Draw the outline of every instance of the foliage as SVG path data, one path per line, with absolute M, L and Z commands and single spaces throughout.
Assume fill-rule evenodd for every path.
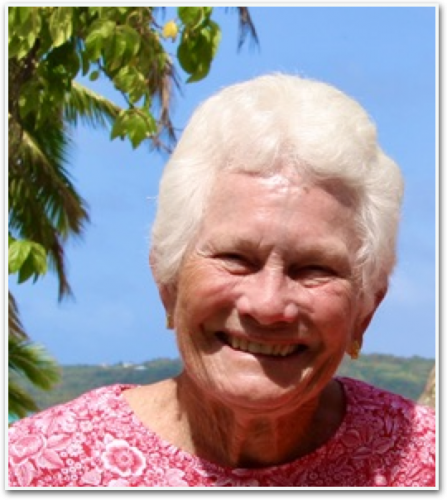
M 9 274 L 17 275 L 19 283 L 44 275 L 48 269 L 56 272 L 59 284 L 59 300 L 72 292 L 66 274 L 64 246 L 69 237 L 80 237 L 89 218 L 87 204 L 76 190 L 67 168 L 71 143 L 70 131 L 80 122 L 98 128 L 108 128 L 112 138 L 129 139 L 134 148 L 145 142 L 156 148 L 168 149 L 175 138 L 175 130 L 170 117 L 170 103 L 174 89 L 180 88 L 180 79 L 165 44 L 174 42 L 178 33 L 177 56 L 180 65 L 188 75 L 188 82 L 198 81 L 207 75 L 219 44 L 221 34 L 220 27 L 212 19 L 214 9 L 210 7 L 178 7 L 176 18 L 161 26 L 156 19 L 164 8 L 146 7 L 47 7 L 9 6 L 8 11 L 8 207 L 9 224 L 8 267 Z M 24 412 L 37 407 L 17 381 L 26 378 L 39 387 L 49 387 L 55 379 L 55 364 L 40 347 L 31 343 L 19 321 L 17 307 L 11 294 L 9 306 L 15 318 L 9 332 L 9 395 L 11 407 L 22 404 Z M 109 79 L 127 104 L 121 107 L 82 85 L 79 80 L 82 76 L 86 80 Z M 256 33 L 246 7 L 238 7 L 242 43 L 248 31 L 256 41 Z M 13 329 L 18 328 L 23 334 L 16 336 Z
M 180 66 L 188 75 L 188 83 L 202 80 L 209 72 L 221 38 L 220 26 L 212 19 L 213 7 L 177 7 L 177 18 L 167 22 L 163 28 L 156 20 L 163 8 L 147 7 L 8 7 L 8 53 L 9 199 L 10 230 L 13 237 L 13 256 L 28 255 L 29 259 L 14 258 L 9 272 L 19 272 L 19 282 L 43 274 L 45 270 L 34 256 L 45 251 L 59 278 L 59 297 L 71 292 L 64 269 L 63 244 L 68 235 L 80 235 L 88 217 L 86 204 L 75 190 L 65 167 L 70 143 L 68 127 L 75 125 L 81 120 L 95 127 L 111 127 L 111 138 L 128 138 L 135 149 L 144 141 L 157 148 L 167 148 L 175 138 L 175 130 L 170 117 L 170 103 L 173 91 L 180 83 L 173 59 L 166 47 L 167 39 L 175 40 L 178 33 L 177 58 Z M 101 77 L 110 80 L 128 105 L 122 108 L 82 86 L 76 79 L 81 75 L 93 81 Z M 256 33 L 246 7 L 238 7 L 242 43 L 248 30 L 256 41 Z
M 29 279 L 33 274 L 36 279 L 40 275 L 46 273 L 47 268 L 46 253 L 42 246 L 34 242 L 25 240 L 18 241 L 11 236 L 9 236 L 8 261 L 8 270 L 9 274 L 18 272 L 18 282 L 21 283 Z
M 356 361 L 352 361 L 346 358 L 338 370 L 339 375 L 348 376 L 359 379 L 417 401 L 421 395 L 423 391 L 430 373 L 434 364 L 434 360 L 424 358 L 416 356 L 405 358 L 381 354 L 371 354 L 369 355 L 363 355 Z
M 9 324 L 8 349 L 8 376 L 9 380 L 8 395 L 8 415 L 21 418 L 32 412 L 38 411 L 41 407 L 37 404 L 25 386 L 31 381 L 34 386 L 44 390 L 50 390 L 60 379 L 60 369 L 55 361 L 47 355 L 42 347 L 29 341 L 18 316 L 17 308 L 13 296 L 9 293 L 9 303 L 8 320 Z
M 157 359 L 137 365 L 120 364 L 109 366 L 79 365 L 70 365 L 62 367 L 62 380 L 52 391 L 45 393 L 34 391 L 35 396 L 44 408 L 68 401 L 94 388 L 117 383 L 132 384 L 147 384 L 175 376 L 181 372 L 182 366 L 180 359 Z M 340 367 L 338 374 L 359 379 L 376 385 L 382 388 L 402 395 L 417 402 L 423 390 L 435 360 L 416 357 L 408 358 L 372 354 L 362 356 L 356 363 L 346 359 Z

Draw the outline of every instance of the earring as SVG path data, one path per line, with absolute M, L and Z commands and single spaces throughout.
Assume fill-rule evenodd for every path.
M 352 360 L 357 360 L 359 357 L 361 349 L 361 347 L 360 343 L 356 340 L 355 340 L 353 341 L 352 341 L 350 349 L 349 354 Z
M 166 319 L 166 328 L 169 329 L 173 329 L 173 324 L 171 315 L 168 313 L 167 312 Z

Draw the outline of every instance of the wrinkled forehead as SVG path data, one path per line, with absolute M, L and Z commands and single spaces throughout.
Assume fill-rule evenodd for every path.
M 320 175 L 301 161 L 293 162 L 286 158 L 283 160 L 278 160 L 270 165 L 270 167 L 262 170 L 253 170 L 245 162 L 241 161 L 226 164 L 221 170 L 217 172 L 213 184 L 213 190 L 217 190 L 227 182 L 226 178 L 231 178 L 231 174 L 240 174 L 242 179 L 245 175 L 248 178 L 257 179 L 279 191 L 295 186 L 306 192 L 313 187 L 317 187 L 322 189 L 335 198 L 344 206 L 357 210 L 359 206 L 359 191 L 348 183 L 346 179 L 341 176 L 331 175 Z
M 312 211 L 323 211 L 327 199 L 336 206 L 340 204 L 342 208 L 348 210 L 352 220 L 356 206 L 349 190 L 334 182 L 317 182 L 311 177 L 292 167 L 286 166 L 268 174 L 264 172 L 262 175 L 235 169 L 222 170 L 217 173 L 208 198 L 204 215 L 207 216 L 210 211 L 216 212 L 218 217 L 228 217 L 230 212 L 237 223 L 237 216 L 244 216 L 246 212 L 260 211 L 268 209 L 283 210 L 293 207 L 293 210 L 300 210 L 303 204 L 307 205 L 312 203 Z

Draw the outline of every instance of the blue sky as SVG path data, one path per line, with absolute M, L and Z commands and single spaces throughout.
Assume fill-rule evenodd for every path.
M 174 101 L 174 123 L 182 129 L 197 104 L 225 85 L 270 72 L 294 73 L 331 83 L 358 100 L 367 110 L 377 125 L 382 148 L 401 165 L 406 181 L 406 189 L 398 250 L 398 265 L 392 278 L 388 295 L 375 317 L 365 337 L 364 351 L 405 356 L 434 357 L 436 352 L 436 27 L 436 11 L 433 7 L 252 7 L 251 11 L 260 39 L 260 50 L 246 47 L 237 53 L 237 15 L 220 9 L 216 18 L 223 30 L 221 46 L 208 77 L 203 82 L 187 85 Z M 75 298 L 57 302 L 57 280 L 50 274 L 34 284 L 17 285 L 12 277 L 8 283 L 19 304 L 24 324 L 32 339 L 41 344 L 62 364 L 87 363 L 141 362 L 158 357 L 178 357 L 174 334 L 165 329 L 164 312 L 148 267 L 149 236 L 161 172 L 166 159 L 142 146 L 135 152 L 127 142 L 110 141 L 106 132 L 81 127 L 73 133 L 75 145 L 71 154 L 71 170 L 76 186 L 89 205 L 91 221 L 82 240 L 71 243 L 67 249 L 68 272 Z M 118 96 L 105 81 L 95 82 L 95 89 L 120 103 Z M 170 20 L 172 10 L 168 9 L 164 20 Z

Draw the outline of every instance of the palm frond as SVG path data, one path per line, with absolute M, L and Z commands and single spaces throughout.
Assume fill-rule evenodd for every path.
M 45 133 L 39 130 L 32 133 L 26 129 L 22 131 L 22 138 L 15 160 L 10 162 L 8 175 L 9 193 L 9 229 L 18 236 L 41 244 L 47 249 L 50 267 L 56 271 L 59 279 L 59 299 L 71 293 L 65 270 L 63 243 L 69 236 L 81 236 L 86 223 L 89 219 L 86 203 L 78 194 L 72 183 L 66 167 L 70 139 L 66 129 L 55 120 L 54 125 L 46 128 Z
M 8 415 L 20 418 L 23 418 L 30 414 L 39 410 L 38 406 L 30 394 L 19 382 L 15 377 L 10 376 L 8 382 Z
M 66 238 L 70 233 L 80 235 L 88 218 L 86 202 L 79 196 L 66 169 L 66 147 L 69 142 L 67 134 L 61 134 L 57 127 L 48 127 L 45 134 L 31 134 L 25 129 L 20 150 L 20 164 L 10 166 L 9 179 L 10 197 L 13 204 L 16 199 L 19 205 L 13 208 L 18 209 L 22 208 L 30 213 L 30 207 L 24 206 L 23 197 L 29 192 L 28 198 L 33 197 L 60 234 L 62 238 Z M 15 193 L 16 185 L 21 187 L 25 192 Z M 59 146 L 50 144 L 53 142 Z M 44 215 L 40 213 L 35 215 Z
M 71 125 L 76 126 L 79 120 L 84 124 L 95 128 L 99 127 L 103 128 L 112 125 L 122 108 L 121 108 L 106 98 L 85 87 L 78 82 L 73 81 L 70 91 L 66 93 L 63 114 L 64 120 Z
M 252 45 L 259 47 L 260 43 L 257 34 L 256 29 L 252 20 L 248 7 L 227 7 L 227 9 L 237 9 L 239 26 L 238 43 L 238 50 L 240 50 L 246 41 L 248 36 Z
M 11 213 L 9 223 L 10 230 L 14 233 L 14 229 L 20 237 L 31 240 L 44 246 L 47 252 L 50 268 L 55 271 L 58 277 L 58 297 L 60 301 L 65 296 L 71 295 L 71 289 L 67 277 L 63 245 L 57 228 L 53 225 L 45 212 L 44 208 L 37 198 L 34 194 L 34 186 L 29 185 L 21 187 L 20 192 L 24 203 L 23 208 L 19 205 Z
M 57 363 L 45 350 L 42 346 L 31 342 L 23 328 L 19 315 L 19 311 L 13 295 L 9 292 L 8 303 L 8 325 L 9 329 L 8 340 L 8 414 L 21 418 L 40 409 L 34 400 L 26 386 L 31 385 L 44 390 L 50 390 L 60 379 L 60 369 Z
M 19 312 L 18 307 L 13 295 L 8 291 L 8 323 L 9 335 L 19 340 L 28 340 L 28 335 L 25 331 L 19 316 Z
M 43 346 L 34 343 L 28 340 L 17 339 L 15 336 L 8 335 L 8 371 L 26 378 L 35 386 L 45 390 L 49 389 L 60 379 L 60 370 L 55 360 L 49 356 Z

